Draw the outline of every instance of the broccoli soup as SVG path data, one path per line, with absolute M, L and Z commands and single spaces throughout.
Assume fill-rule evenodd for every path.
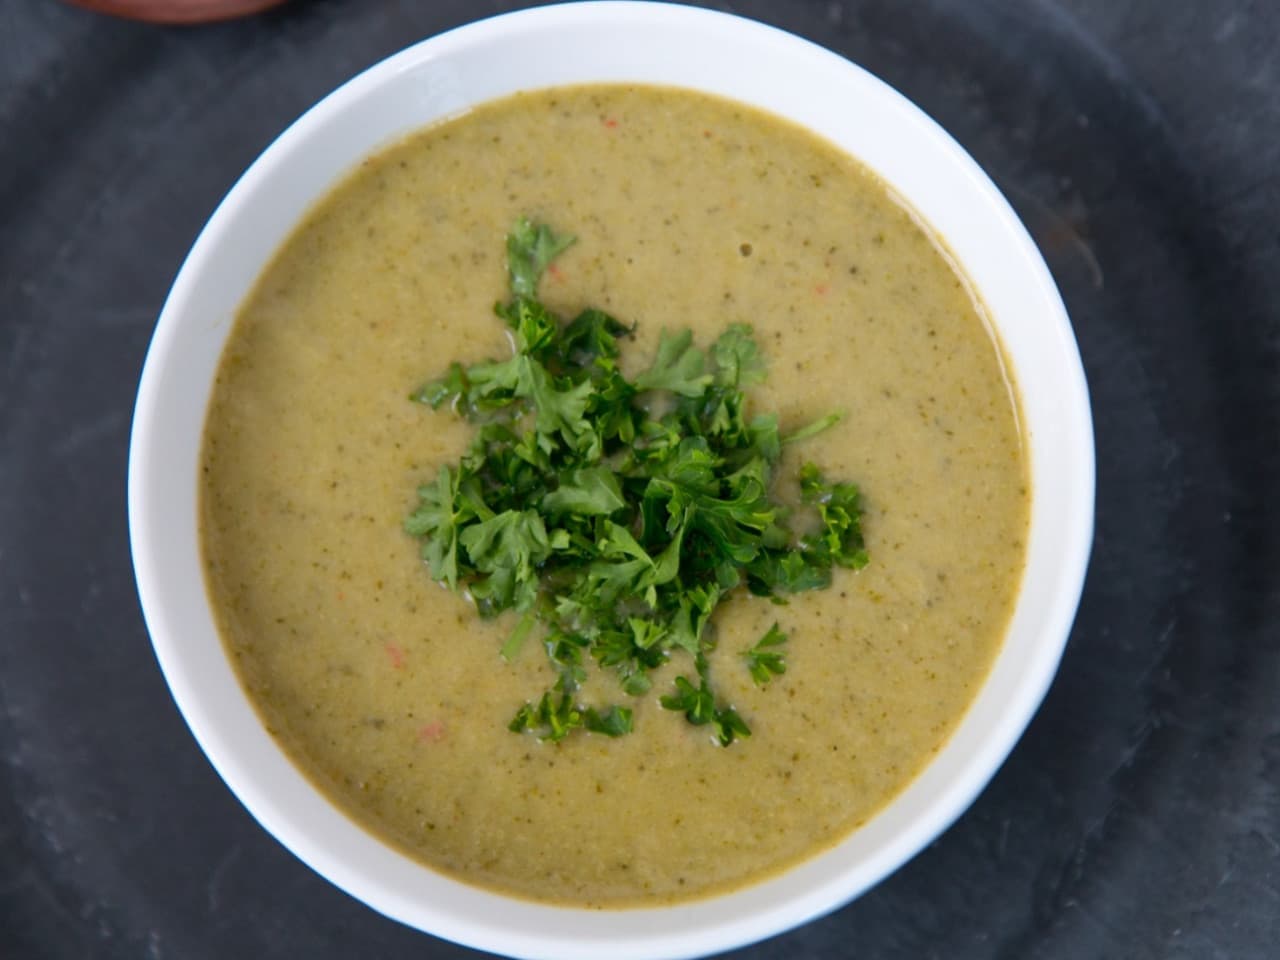
M 200 525 L 208 588 L 227 650 L 266 727 L 313 783 L 359 824 L 422 863 L 473 884 L 535 900 L 604 907 L 651 905 L 712 895 L 762 879 L 830 846 L 867 821 L 910 782 L 946 742 L 985 679 L 1008 625 L 1022 572 L 1030 495 L 1015 392 L 979 302 L 937 238 L 868 170 L 813 134 L 751 108 L 689 91 L 631 86 L 584 86 L 515 95 L 426 129 L 366 160 L 314 208 L 270 263 L 241 310 L 218 371 L 203 438 Z

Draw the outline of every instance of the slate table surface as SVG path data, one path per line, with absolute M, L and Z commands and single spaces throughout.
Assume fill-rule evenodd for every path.
M 969 812 L 926 851 L 859 901 L 802 929 L 732 954 L 741 958 L 1271 958 L 1280 952 L 1280 427 L 1280 3 L 1243 0 L 746 0 L 716 5 L 808 36 L 866 66 L 918 102 L 984 164 L 1027 222 L 1060 284 L 1081 345 L 1096 416 L 1099 484 L 1096 539 L 1082 606 L 1056 683 L 1019 746 Z M 256 825 L 209 768 L 171 701 L 152 656 L 133 587 L 124 508 L 127 444 L 134 391 L 156 316 L 187 247 L 237 174 L 302 110 L 345 79 L 414 40 L 517 4 L 455 0 L 294 0 L 268 16 L 202 28 L 160 28 L 105 18 L 49 0 L 0 2 L 0 873 L 0 958 L 460 958 L 480 955 L 386 921 L 311 873 Z

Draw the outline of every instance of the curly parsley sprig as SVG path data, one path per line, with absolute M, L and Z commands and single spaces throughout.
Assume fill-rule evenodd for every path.
M 615 673 L 622 693 L 633 698 L 649 693 L 652 671 L 674 657 L 689 658 L 697 682 L 682 674 L 659 703 L 699 726 L 708 725 L 721 746 L 751 734 L 745 720 L 712 689 L 708 657 L 716 642 L 710 625 L 716 608 L 739 587 L 784 604 L 787 595 L 829 586 L 834 567 L 860 568 L 867 563 L 858 488 L 850 483 L 828 483 L 813 463 L 800 469 L 801 500 L 818 514 L 813 532 L 798 537 L 787 525 L 787 510 L 771 498 L 772 471 L 785 444 L 812 436 L 840 420 L 830 414 L 783 437 L 773 414 L 747 415 L 746 389 L 765 380 L 766 366 L 748 325 L 730 325 L 705 353 L 687 331 L 663 331 L 652 365 L 631 381 L 619 369 L 620 342 L 633 331 L 605 312 L 588 308 L 566 323 L 536 298 L 540 276 L 575 239 L 521 217 L 506 240 L 511 298 L 494 309 L 511 329 L 516 350 L 510 358 L 465 366 L 455 363 L 411 396 L 434 410 L 446 405 L 478 427 L 469 452 L 419 489 L 419 504 L 405 522 L 407 532 L 423 541 L 422 551 L 433 578 L 469 596 L 485 618 L 511 610 L 521 615 L 501 652 L 510 660 L 537 625 L 544 651 L 558 678 L 553 687 L 519 709 L 508 726 L 556 742 L 578 729 L 617 737 L 632 731 L 632 709 L 615 703 L 596 708 L 577 701 L 590 663 Z M 776 624 L 743 658 L 759 685 L 785 672 L 783 635 Z

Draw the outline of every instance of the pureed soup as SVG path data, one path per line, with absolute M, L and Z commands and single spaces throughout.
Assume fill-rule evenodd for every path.
M 1010 619 L 1023 565 L 1030 496 L 1015 391 L 974 294 L 937 240 L 874 175 L 815 135 L 755 109 L 693 92 L 641 86 L 583 86 L 516 95 L 431 127 L 365 161 L 313 210 L 272 261 L 242 309 L 220 365 L 202 442 L 201 528 L 208 587 L 227 651 L 270 732 L 315 785 L 365 828 L 424 863 L 468 882 L 535 900 L 603 907 L 653 905 L 720 893 L 769 876 L 843 839 L 901 791 L 945 743 L 986 677 Z M 751 729 L 728 747 L 660 701 L 693 666 L 682 650 L 651 672 L 651 690 L 633 698 L 588 656 L 579 701 L 626 704 L 634 731 L 619 738 L 578 730 L 556 743 L 507 728 L 517 710 L 556 682 L 536 629 L 508 662 L 500 654 L 516 618 L 481 619 L 471 599 L 434 581 L 403 521 L 418 503 L 417 490 L 466 453 L 477 428 L 453 411 L 411 403 L 408 395 L 449 366 L 511 357 L 511 331 L 492 309 L 509 291 L 504 236 L 523 215 L 577 236 L 542 278 L 537 296 L 563 317 L 596 306 L 635 330 L 621 341 L 620 366 L 632 377 L 652 364 L 662 331 L 689 330 L 704 349 L 733 324 L 749 324 L 767 364 L 767 379 L 748 393 L 751 413 L 776 413 L 783 435 L 838 411 L 843 419 L 815 436 L 785 445 L 775 471 L 778 498 L 795 503 L 802 464 L 861 487 L 869 565 L 835 569 L 830 588 L 788 595 L 784 606 L 738 588 L 713 616 L 715 647 L 707 659 L 717 694 Z M 758 684 L 744 657 L 778 623 L 786 672 Z

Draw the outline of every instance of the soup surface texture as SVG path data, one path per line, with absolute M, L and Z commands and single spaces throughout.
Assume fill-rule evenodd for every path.
M 706 896 L 766 877 L 839 841 L 899 793 L 946 741 L 985 678 L 1008 624 L 1023 565 L 1029 496 L 1015 396 L 981 309 L 940 244 L 871 172 L 814 135 L 750 108 L 684 90 L 593 85 L 515 95 L 427 129 L 365 161 L 312 211 L 270 264 L 242 309 L 218 371 L 203 443 L 201 525 L 208 586 L 227 648 L 266 725 L 301 769 L 353 819 L 411 856 L 466 881 L 528 898 L 592 906 L 636 906 Z M 465 450 L 474 429 L 455 415 L 408 402 L 408 394 L 449 364 L 510 356 L 508 334 L 491 307 L 507 294 L 503 237 L 522 214 L 578 236 L 541 283 L 540 298 L 564 315 L 595 305 L 638 327 L 621 360 L 632 373 L 650 363 L 661 330 L 689 327 L 704 347 L 731 323 L 750 323 L 769 363 L 768 381 L 750 394 L 755 412 L 776 411 L 785 433 L 837 409 L 847 414 L 835 428 L 787 448 L 777 476 L 792 479 L 803 460 L 862 487 L 870 564 L 782 607 L 740 591 L 716 613 L 715 684 L 752 727 L 752 736 L 725 749 L 657 701 L 688 663 L 660 667 L 651 693 L 634 701 L 635 733 L 616 739 L 580 732 L 555 745 L 506 729 L 515 709 L 555 680 L 536 641 L 507 665 L 498 654 L 512 621 L 482 621 L 468 602 L 432 581 L 402 523 L 422 485 Z M 789 636 L 786 674 L 755 687 L 740 656 L 776 620 Z M 587 681 L 586 700 L 619 701 L 616 681 L 608 674 Z

